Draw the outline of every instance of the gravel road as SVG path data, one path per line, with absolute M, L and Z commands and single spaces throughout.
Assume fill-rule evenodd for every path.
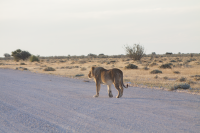
M 23 71 L 6 69 L 0 69 L 0 133 L 21 133 L 25 132 L 32 133 L 57 133 L 76 133 L 80 132 L 85 133 L 132 133 L 136 132 L 143 133 L 147 133 L 151 132 L 156 133 L 173 133 L 171 132 L 182 133 L 200 133 L 200 96 L 191 94 L 166 91 L 143 88 L 131 87 L 125 89 L 122 98 L 108 98 L 107 89 L 105 85 L 101 85 L 100 96 L 97 98 L 93 98 L 95 91 L 95 82 L 84 82 L 81 80 L 67 78 L 45 74 L 38 74 L 27 71 Z M 115 97 L 117 92 L 112 85 L 112 90 Z

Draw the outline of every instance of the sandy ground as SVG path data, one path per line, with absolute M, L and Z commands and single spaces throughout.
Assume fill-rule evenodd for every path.
M 80 80 L 46 74 L 38 74 L 27 71 L 23 71 L 7 69 L 0 69 L 0 133 L 21 133 L 25 132 L 34 133 L 39 132 L 54 133 L 56 132 L 61 133 L 86 132 L 90 133 L 97 132 L 107 133 L 111 132 L 118 133 L 151 132 L 158 133 L 181 132 L 179 133 L 188 132 L 199 133 L 200 129 L 200 96 L 184 93 L 179 93 L 168 91 L 157 90 L 145 88 L 130 87 L 124 90 L 124 94 L 122 98 L 108 98 L 107 89 L 105 85 L 101 86 L 100 96 L 96 98 L 91 97 L 95 94 L 95 82 L 84 82 Z M 114 95 L 116 96 L 117 92 L 113 86 L 112 90 Z

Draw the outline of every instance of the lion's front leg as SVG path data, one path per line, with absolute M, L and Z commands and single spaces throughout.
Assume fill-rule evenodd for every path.
M 96 95 L 92 96 L 94 97 L 98 97 L 99 95 L 100 87 L 100 83 L 96 82 Z
M 111 89 L 111 85 L 107 85 L 108 90 L 108 94 L 110 98 L 114 96 L 113 95 Z

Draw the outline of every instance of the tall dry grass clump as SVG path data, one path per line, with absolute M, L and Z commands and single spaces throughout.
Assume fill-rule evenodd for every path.
M 127 56 L 134 60 L 139 60 L 144 56 L 145 52 L 144 51 L 144 47 L 142 47 L 142 46 L 138 44 L 134 44 L 133 46 L 127 46 L 129 45 L 125 46 L 125 49 Z

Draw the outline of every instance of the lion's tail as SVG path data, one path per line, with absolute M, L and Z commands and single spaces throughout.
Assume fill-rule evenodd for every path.
M 123 87 L 128 88 L 128 84 L 125 86 L 123 82 L 123 75 L 122 73 L 122 78 L 121 83 L 122 81 L 121 85 L 122 83 Z
M 123 87 L 128 88 L 128 84 L 125 86 L 123 83 Z

